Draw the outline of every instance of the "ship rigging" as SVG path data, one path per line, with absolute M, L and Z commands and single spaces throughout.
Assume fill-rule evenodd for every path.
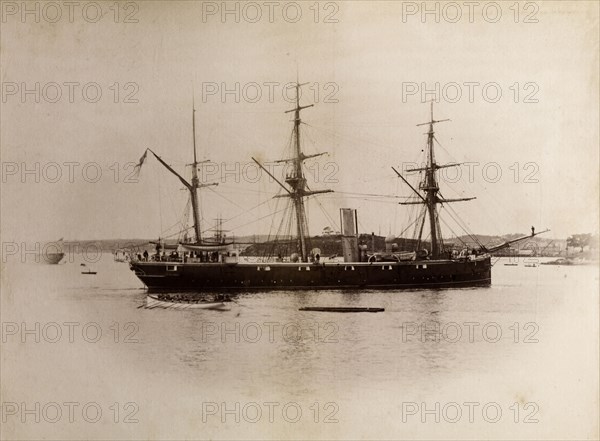
M 437 180 L 437 170 L 444 168 L 462 165 L 459 163 L 452 163 L 441 165 L 436 163 L 434 151 L 434 125 L 443 122 L 449 121 L 451 119 L 435 120 L 433 113 L 433 101 L 431 101 L 430 108 L 430 121 L 425 123 L 417 124 L 417 126 L 430 126 L 427 135 L 427 163 L 425 167 L 421 168 L 414 168 L 406 170 L 408 173 L 417 172 L 424 172 L 424 177 L 419 185 L 419 189 L 424 193 L 424 196 L 416 189 L 392 166 L 393 170 L 413 192 L 419 199 L 415 201 L 399 202 L 400 205 L 423 205 L 424 208 L 416 223 L 418 229 L 416 250 L 420 250 L 423 240 L 423 233 L 426 217 L 429 217 L 430 237 L 430 248 L 428 253 L 432 259 L 437 259 L 446 253 L 439 219 L 438 204 L 442 204 L 463 201 L 467 201 L 475 199 L 475 197 L 447 199 L 442 197 L 440 191 Z
M 301 111 L 312 106 L 300 104 L 300 89 L 303 84 L 295 83 L 296 94 L 295 107 L 285 112 L 294 114 L 290 157 L 276 161 L 288 165 L 283 183 L 253 156 L 252 160 L 284 190 L 274 198 L 287 201 L 286 212 L 291 208 L 287 224 L 287 238 L 294 228 L 297 253 L 292 253 L 287 260 L 278 255 L 277 259 L 258 262 L 240 260 L 239 253 L 230 242 L 225 244 L 221 218 L 217 220 L 215 240 L 206 240 L 201 232 L 198 193 L 201 188 L 217 185 L 200 183 L 196 148 L 195 109 L 193 105 L 192 117 L 193 155 L 191 182 L 185 179 L 151 149 L 147 149 L 140 160 L 140 168 L 149 152 L 183 184 L 189 193 L 193 216 L 195 240 L 180 242 L 170 256 L 163 254 L 158 247 L 156 255 L 130 259 L 130 268 L 149 290 L 165 291 L 178 290 L 194 291 L 300 289 L 363 288 L 390 288 L 445 287 L 487 285 L 491 283 L 491 252 L 544 232 L 530 234 L 493 247 L 464 248 L 460 254 L 447 247 L 442 236 L 438 206 L 475 199 L 470 197 L 449 199 L 442 196 L 436 175 L 439 169 L 460 165 L 458 163 L 440 164 L 436 162 L 434 148 L 435 135 L 434 126 L 447 120 L 434 120 L 432 102 L 429 121 L 417 126 L 428 126 L 427 139 L 426 166 L 407 170 L 424 174 L 417 189 L 393 167 L 394 172 L 408 185 L 414 195 L 413 199 L 400 202 L 401 205 L 421 205 L 421 212 L 414 223 L 417 240 L 414 252 L 397 249 L 397 244 L 386 241 L 386 253 L 367 252 L 367 244 L 359 244 L 358 217 L 356 209 L 340 208 L 340 232 L 343 260 L 320 260 L 319 251 L 311 247 L 305 200 L 312 196 L 333 192 L 329 189 L 312 190 L 308 185 L 303 166 L 305 160 L 326 154 L 322 153 L 306 155 L 301 146 Z M 430 234 L 429 249 L 422 249 L 427 243 L 423 231 L 428 217 Z
M 301 147 L 301 135 L 300 126 L 302 122 L 300 116 L 300 111 L 315 105 L 300 106 L 300 88 L 307 83 L 300 84 L 297 81 L 295 85 L 296 95 L 296 107 L 284 113 L 294 112 L 293 145 L 293 158 L 277 160 L 276 163 L 291 163 L 291 171 L 286 175 L 285 182 L 288 186 L 287 187 L 282 183 L 265 167 L 257 160 L 252 156 L 252 160 L 263 170 L 276 181 L 285 193 L 275 197 L 288 197 L 292 202 L 295 215 L 298 247 L 300 254 L 300 260 L 306 263 L 309 259 L 310 238 L 304 200 L 308 197 L 319 194 L 328 193 L 334 191 L 329 189 L 317 190 L 310 190 L 303 172 L 303 162 L 307 159 L 325 155 L 325 152 L 309 155 L 305 155 Z

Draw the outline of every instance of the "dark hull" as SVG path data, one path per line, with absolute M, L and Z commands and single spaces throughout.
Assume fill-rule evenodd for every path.
M 324 264 L 296 263 L 236 263 L 232 264 L 222 263 L 141 262 L 131 262 L 130 267 L 149 290 L 153 292 L 160 291 L 174 292 L 183 291 L 227 291 L 321 289 L 353 289 L 357 288 L 396 289 L 470 287 L 491 285 L 491 265 L 489 256 L 482 256 L 472 260 L 444 260 L 428 261 L 360 263 L 328 263 Z
M 64 253 L 44 253 L 46 254 L 42 254 L 42 257 L 41 262 L 47 264 L 57 264 L 63 259 L 64 255 Z

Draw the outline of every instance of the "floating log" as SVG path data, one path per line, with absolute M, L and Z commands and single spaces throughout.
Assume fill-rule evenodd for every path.
M 299 311 L 307 311 L 330 312 L 351 313 L 356 312 L 381 312 L 385 311 L 385 308 L 369 307 L 304 307 L 299 309 Z

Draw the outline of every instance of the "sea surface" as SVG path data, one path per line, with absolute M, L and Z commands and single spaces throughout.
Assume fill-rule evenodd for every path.
M 1 304 L 2 338 L 1 365 L 2 439 L 565 439 L 598 437 L 598 268 L 594 266 L 525 266 L 522 260 L 512 267 L 504 257 L 495 263 L 491 288 L 389 291 L 284 291 L 241 293 L 228 311 L 144 309 L 146 291 L 125 263 L 116 262 L 107 253 L 98 262 L 85 264 L 81 255 L 70 255 L 58 266 L 11 260 L 3 264 Z M 303 306 L 383 306 L 386 312 L 347 314 L 298 311 Z M 87 269 L 97 271 L 96 275 L 80 274 Z

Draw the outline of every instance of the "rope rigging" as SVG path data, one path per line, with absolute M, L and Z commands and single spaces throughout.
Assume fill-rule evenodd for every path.
M 256 163 L 264 170 L 282 187 L 274 198 L 287 198 L 284 208 L 280 209 L 279 201 L 275 201 L 274 210 L 264 216 L 237 226 L 231 230 L 242 228 L 266 218 L 271 217 L 268 239 L 271 257 L 282 244 L 289 248 L 294 226 L 297 231 L 298 244 L 303 262 L 308 260 L 307 252 L 311 249 L 307 215 L 310 206 L 304 203 L 304 199 L 309 200 L 312 195 L 329 191 L 325 190 L 312 191 L 306 181 L 304 161 L 320 154 L 307 156 L 301 149 L 300 134 L 300 126 L 311 128 L 302 134 L 305 143 L 315 144 L 310 130 L 322 131 L 329 134 L 335 139 L 342 139 L 346 137 L 322 127 L 300 121 L 300 110 L 313 106 L 300 106 L 300 84 L 296 83 L 296 107 L 286 113 L 294 112 L 293 118 L 294 128 L 290 133 L 283 151 L 291 153 L 283 156 L 290 158 L 274 161 L 285 165 L 283 172 L 285 185 L 253 158 Z M 450 164 L 438 165 L 435 160 L 433 147 L 434 143 L 442 148 L 450 157 L 452 156 L 434 135 L 433 125 L 447 120 L 433 120 L 433 103 L 432 103 L 431 120 L 418 126 L 429 125 L 427 148 L 421 149 L 417 156 L 427 164 L 424 168 L 414 167 L 409 171 L 417 171 L 421 181 L 418 186 L 413 187 L 400 173 L 396 172 L 414 192 L 409 196 L 400 196 L 396 194 L 380 194 L 373 192 L 364 192 L 340 191 L 332 198 L 357 199 L 370 202 L 389 203 L 411 205 L 423 204 L 419 208 L 411 207 L 406 210 L 411 218 L 401 227 L 400 237 L 413 228 L 412 240 L 417 242 L 417 247 L 421 247 L 426 222 L 429 217 L 429 222 L 425 231 L 429 233 L 432 256 L 435 259 L 445 248 L 442 232 L 442 223 L 460 242 L 465 243 L 441 216 L 441 208 L 473 242 L 484 248 L 478 238 L 470 232 L 468 224 L 461 219 L 453 208 L 447 203 L 457 201 L 443 198 L 438 186 L 436 173 L 437 169 L 459 164 Z M 191 193 L 195 218 L 193 227 L 199 241 L 202 233 L 212 230 L 200 228 L 205 221 L 202 211 L 201 195 L 196 196 L 196 189 L 208 186 L 198 182 L 196 166 L 196 152 L 194 143 L 194 159 L 191 184 L 174 170 L 150 149 L 146 150 L 138 165 L 140 169 L 148 152 L 152 153 L 160 162 L 179 178 Z M 162 210 L 161 179 L 158 178 L 161 233 L 167 233 L 176 226 L 180 226 L 179 239 L 182 233 L 187 237 L 190 202 L 186 204 L 182 219 L 165 230 Z M 267 202 L 272 209 L 270 198 L 247 210 L 235 200 L 209 187 L 210 191 L 228 203 L 242 210 L 242 213 L 221 222 L 225 224 L 260 207 Z M 318 207 L 331 227 L 338 229 L 337 223 L 329 214 L 322 203 L 317 200 Z M 398 219 L 398 206 L 393 211 L 394 230 Z M 361 142 L 373 145 L 388 146 L 369 139 Z M 274 215 L 284 211 L 285 216 L 277 223 Z M 261 190 L 244 189 L 242 190 L 262 194 Z M 174 206 L 173 196 L 169 195 L 170 206 Z M 201 201 L 195 207 L 197 197 Z M 451 192 L 457 191 L 449 185 Z M 290 215 L 293 210 L 297 216 Z M 357 142 L 357 138 L 353 138 L 353 142 Z M 421 200 L 415 198 L 415 193 Z

